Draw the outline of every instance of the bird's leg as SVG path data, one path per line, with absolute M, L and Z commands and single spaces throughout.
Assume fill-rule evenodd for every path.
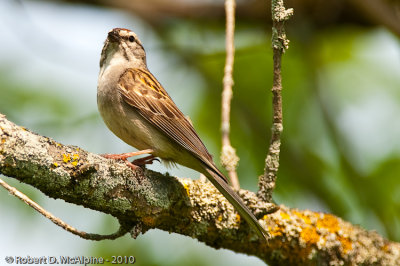
M 134 164 L 136 161 L 136 160 L 132 163 L 127 160 L 127 158 L 132 157 L 139 155 L 152 153 L 155 152 L 151 149 L 145 149 L 147 150 L 142 150 L 140 151 L 127 153 L 117 154 L 104 154 L 100 155 L 102 156 L 109 159 L 119 159 L 125 161 L 128 166 L 134 170 L 136 170 L 138 166 Z M 150 157 L 154 157 L 153 155 L 149 155 L 149 156 L 142 158 L 144 159 Z M 140 165 L 144 165 L 142 164 L 137 164 Z M 151 161 L 154 160 L 153 158 Z M 137 159 L 140 160 L 142 159 Z

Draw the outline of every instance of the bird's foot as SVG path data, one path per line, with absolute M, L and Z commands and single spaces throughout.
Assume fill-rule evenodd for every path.
M 133 162 L 132 160 L 132 164 L 136 165 L 137 166 L 142 166 L 148 164 L 152 164 L 155 160 L 160 162 L 160 160 L 154 156 L 152 155 L 150 155 L 148 156 L 134 160 Z
M 143 158 L 135 160 L 132 163 L 127 160 L 127 158 L 137 156 L 139 155 L 152 153 L 155 152 L 151 149 L 145 149 L 147 150 L 142 150 L 140 151 L 127 153 L 117 154 L 104 154 L 100 155 L 105 158 L 112 159 L 117 159 L 125 161 L 125 162 L 128 166 L 134 170 L 137 170 L 138 167 L 145 164 L 148 160 L 150 164 L 153 160 L 157 159 L 152 155 L 147 156 Z M 142 161 L 143 159 L 144 163 Z

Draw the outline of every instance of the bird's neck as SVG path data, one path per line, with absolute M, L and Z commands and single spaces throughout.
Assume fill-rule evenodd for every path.
M 100 76 L 102 76 L 109 71 L 120 73 L 122 74 L 126 69 L 131 68 L 136 68 L 147 69 L 146 63 L 146 59 L 142 57 L 142 59 L 130 56 L 129 57 L 125 54 L 121 52 L 116 52 L 107 56 L 106 56 L 104 61 L 101 65 L 100 70 Z

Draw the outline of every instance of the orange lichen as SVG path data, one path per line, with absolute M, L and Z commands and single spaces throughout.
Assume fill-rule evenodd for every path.
M 300 234 L 301 239 L 303 239 L 306 243 L 307 245 L 311 245 L 315 244 L 319 241 L 320 237 L 320 235 L 319 235 L 314 227 L 307 227 L 303 228 Z
M 294 214 L 300 218 L 307 224 L 311 224 L 311 220 L 310 217 L 307 216 L 302 213 L 297 211 L 293 211 Z
M 352 251 L 352 242 L 350 238 L 349 237 L 337 236 L 337 238 L 340 242 L 344 253 L 346 253 L 350 251 L 351 249 Z
M 149 216 L 146 216 L 142 218 L 143 223 L 148 226 L 153 226 L 155 225 L 155 221 L 153 217 Z
M 271 235 L 272 236 L 274 237 L 279 236 L 283 236 L 284 230 L 285 228 L 283 226 L 276 225 L 276 226 L 272 227 L 274 228 L 268 227 L 268 231 Z
M 324 214 L 322 217 L 317 220 L 317 225 L 316 223 L 317 228 L 324 228 L 329 230 L 329 232 L 334 233 L 338 232 L 340 229 L 338 218 L 333 215 L 329 214 Z

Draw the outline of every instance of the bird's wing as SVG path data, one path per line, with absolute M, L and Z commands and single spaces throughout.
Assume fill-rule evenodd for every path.
M 268 234 L 261 226 L 255 217 L 237 194 L 232 189 L 228 184 L 225 176 L 218 170 L 214 164 L 211 156 L 195 131 L 193 127 L 178 108 L 161 85 L 149 71 L 142 69 L 132 68 L 127 70 L 121 76 L 118 85 L 118 89 L 125 101 L 139 112 L 145 119 L 180 145 L 185 148 L 198 158 L 206 165 L 206 175 L 214 185 L 232 204 L 239 213 L 249 224 L 259 236 L 261 240 L 265 240 Z
M 129 68 L 121 76 L 118 83 L 118 89 L 126 103 L 137 109 L 140 114 L 148 121 L 178 144 L 186 149 L 210 167 L 215 168 L 212 157 L 208 152 L 205 146 L 198 136 L 190 122 L 185 117 L 175 104 L 162 86 L 148 70 L 135 68 Z

